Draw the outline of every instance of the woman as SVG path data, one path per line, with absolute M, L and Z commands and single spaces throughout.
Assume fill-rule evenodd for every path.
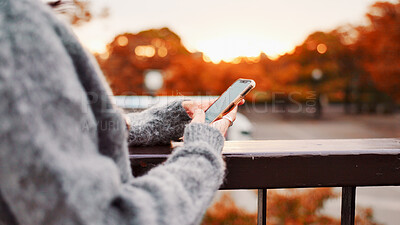
M 131 114 L 127 116 L 130 120 L 129 141 L 132 145 L 149 145 L 166 143 L 184 135 L 184 146 L 175 150 L 164 164 L 150 171 L 147 175 L 136 178 L 132 177 L 127 153 L 126 128 L 125 121 L 110 99 L 110 93 L 97 66 L 84 51 L 70 30 L 57 20 L 49 7 L 38 0 L 0 0 L 0 168 L 0 224 L 198 224 L 223 178 L 224 165 L 221 155 L 224 140 L 222 134 L 231 123 L 224 118 L 213 125 L 219 129 L 204 124 L 204 108 L 208 106 L 186 101 L 173 103 L 163 107 L 153 108 L 139 114 Z M 191 119 L 189 115 L 193 117 L 192 123 L 184 127 Z

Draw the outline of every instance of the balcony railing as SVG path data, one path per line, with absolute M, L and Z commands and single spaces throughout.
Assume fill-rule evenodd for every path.
M 354 225 L 356 186 L 387 186 L 400 185 L 400 139 L 343 139 L 339 140 L 307 140 L 273 141 L 226 141 L 223 153 L 227 167 L 227 173 L 225 182 L 220 189 L 258 189 L 258 224 L 266 224 L 267 189 L 278 188 L 333 187 L 342 187 L 341 224 L 346 225 Z M 130 149 L 130 157 L 134 175 L 138 176 L 166 160 L 173 149 L 169 146 L 156 146 L 154 147 L 135 147 Z

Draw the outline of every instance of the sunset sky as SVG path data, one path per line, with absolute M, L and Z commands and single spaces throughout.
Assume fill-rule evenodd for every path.
M 182 42 L 190 51 L 202 51 L 215 62 L 222 60 L 229 61 L 238 56 L 258 56 L 261 51 L 274 58 L 293 49 L 296 45 L 300 44 L 311 33 L 317 30 L 328 31 L 340 25 L 350 24 L 360 24 L 365 22 L 364 15 L 374 0 L 239 0 L 204 0 L 200 1 L 188 0 L 152 0 L 148 1 L 128 0 L 97 0 L 92 2 L 94 9 L 98 10 L 106 5 L 110 10 L 110 16 L 105 19 L 97 19 L 74 30 L 86 47 L 92 52 L 104 52 L 106 44 L 112 40 L 115 35 L 126 32 L 131 32 L 135 33 L 146 29 L 168 27 L 182 38 Z

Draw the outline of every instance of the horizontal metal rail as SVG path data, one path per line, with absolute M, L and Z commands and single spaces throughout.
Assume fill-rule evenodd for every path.
M 379 186 L 400 185 L 400 139 L 349 139 L 331 140 L 326 140 L 245 141 L 226 141 L 223 153 L 227 168 L 227 176 L 221 189 L 259 189 L 259 219 L 258 224 L 265 224 L 267 189 L 276 188 L 328 187 L 342 187 L 342 224 L 349 225 L 354 224 L 356 186 Z M 131 165 L 135 176 L 139 176 L 166 160 L 172 150 L 172 146 L 155 146 L 153 147 L 130 147 L 130 154 Z M 183 143 L 176 143 L 173 145 L 180 145 Z

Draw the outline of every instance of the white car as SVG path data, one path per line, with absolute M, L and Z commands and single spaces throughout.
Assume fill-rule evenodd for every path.
M 226 139 L 229 140 L 252 140 L 252 136 L 251 136 L 253 128 L 253 126 L 247 117 L 240 113 L 237 113 L 235 122 L 233 124 L 228 130 Z

